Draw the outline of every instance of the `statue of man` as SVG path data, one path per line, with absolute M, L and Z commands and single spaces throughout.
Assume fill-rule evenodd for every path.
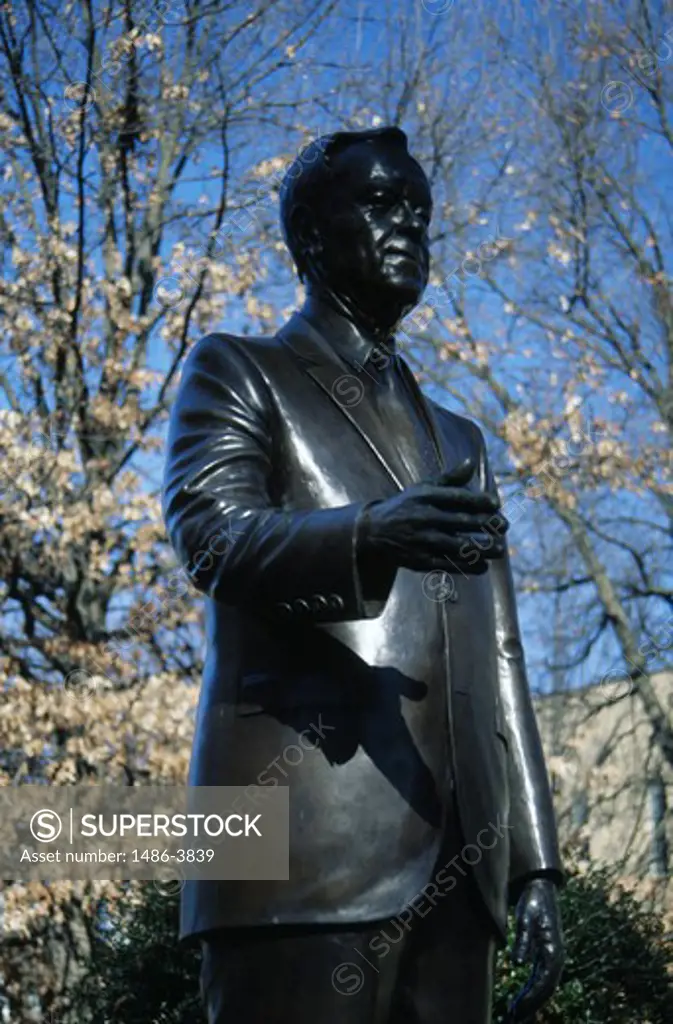
M 516 906 L 518 959 L 532 963 L 531 980 L 516 1003 L 515 1019 L 528 1019 L 551 994 L 563 968 L 563 943 L 555 891 L 564 882 L 549 786 L 526 675 L 500 503 L 480 427 L 425 397 L 395 343 L 396 327 L 421 298 L 429 278 L 430 183 L 397 127 L 324 136 L 307 147 L 288 170 L 280 194 L 284 236 L 306 290 L 306 302 L 274 337 L 241 337 L 217 331 L 199 341 L 188 356 L 172 413 L 164 485 L 164 516 L 173 547 L 207 600 L 207 656 L 190 772 L 190 785 L 288 785 L 290 790 L 290 881 L 190 881 L 182 894 L 181 938 L 200 938 L 203 951 L 201 986 L 210 1024 L 485 1024 L 490 1021 L 494 951 L 505 941 L 508 906 Z

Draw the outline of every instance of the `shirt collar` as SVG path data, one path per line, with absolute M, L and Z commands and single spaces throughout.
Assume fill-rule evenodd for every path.
M 388 361 L 395 356 L 395 337 L 391 336 L 384 340 L 376 340 L 372 335 L 361 328 L 344 314 L 340 312 L 330 303 L 317 295 L 309 293 L 300 313 L 322 334 L 341 358 L 354 367 L 365 367 L 370 360 L 373 366 L 387 365 Z M 384 361 L 383 356 L 388 358 Z

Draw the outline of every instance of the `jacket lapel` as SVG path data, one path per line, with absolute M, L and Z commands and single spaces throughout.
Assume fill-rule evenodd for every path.
M 412 482 L 404 466 L 397 456 L 394 445 L 394 438 L 382 437 L 381 424 L 366 396 L 363 378 L 365 371 L 346 371 L 329 344 L 301 313 L 295 313 L 284 327 L 277 333 L 277 338 L 294 352 L 305 372 L 315 381 L 359 433 L 400 490 Z

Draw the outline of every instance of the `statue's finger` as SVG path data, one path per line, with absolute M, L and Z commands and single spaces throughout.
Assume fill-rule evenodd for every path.
M 523 1022 L 532 1020 L 534 1016 L 548 1001 L 556 989 L 562 968 L 562 963 L 559 964 L 555 961 L 539 960 L 536 964 L 530 979 L 515 998 L 510 1007 L 509 1013 L 512 1021 Z
M 532 932 L 529 924 L 524 921 L 519 925 L 512 950 L 512 957 L 516 963 L 522 964 L 528 961 L 531 950 L 531 944 Z
M 549 986 L 542 980 L 533 983 L 529 989 L 523 990 L 523 994 L 515 1000 L 514 1011 L 512 1019 L 517 1022 L 521 1022 L 532 1021 L 537 1013 L 548 1000 L 553 992 L 553 986 Z
M 476 466 L 474 459 L 470 457 L 466 457 L 456 466 L 440 475 L 438 482 L 440 486 L 457 486 L 467 484 L 474 473 Z

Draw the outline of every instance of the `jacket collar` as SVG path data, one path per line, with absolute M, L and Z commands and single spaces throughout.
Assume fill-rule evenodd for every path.
M 324 392 L 359 433 L 400 490 L 413 482 L 399 456 L 394 436 L 382 433 L 380 421 L 367 396 L 362 365 L 353 368 L 353 373 L 347 373 L 333 343 L 333 334 L 329 327 L 331 316 L 326 323 L 319 319 L 314 327 L 318 307 L 312 306 L 310 320 L 303 310 L 296 312 L 277 334 L 277 339 L 292 351 L 302 368 Z M 440 431 L 431 408 L 420 396 L 418 402 L 423 408 L 418 410 L 425 417 L 441 461 L 446 468 L 446 454 L 443 450 Z M 411 372 L 403 361 L 398 358 L 398 366 L 404 375 L 411 378 Z M 333 323 L 340 330 L 345 316 Z M 410 380 L 407 385 L 418 390 L 414 380 Z M 329 330 L 329 340 L 324 334 Z
M 324 336 L 337 355 L 350 365 L 357 368 L 366 366 L 375 350 L 388 356 L 389 360 L 395 355 L 395 338 L 386 332 L 376 334 L 357 324 L 344 313 L 339 311 L 335 305 L 327 299 L 309 291 L 300 314 L 318 331 Z

